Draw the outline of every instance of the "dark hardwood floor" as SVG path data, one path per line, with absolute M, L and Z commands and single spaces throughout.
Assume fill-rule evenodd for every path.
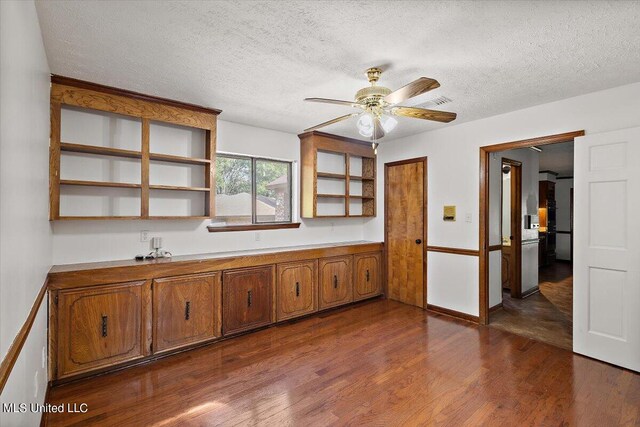
M 539 273 L 539 292 L 522 299 L 511 298 L 509 292 L 503 292 L 503 307 L 490 315 L 490 326 L 513 333 L 538 340 L 570 350 L 572 346 L 573 319 L 572 314 L 573 287 L 572 268 L 569 263 L 555 262 L 551 266 L 541 269 Z
M 640 424 L 640 375 L 573 354 L 566 350 L 492 328 L 480 326 L 389 300 L 376 300 L 339 311 L 272 328 L 119 372 L 52 388 L 49 403 L 88 403 L 87 414 L 48 414 L 48 425 L 146 426 L 281 425 L 323 426 L 328 425 L 549 425 L 591 425 L 595 426 L 636 425 Z

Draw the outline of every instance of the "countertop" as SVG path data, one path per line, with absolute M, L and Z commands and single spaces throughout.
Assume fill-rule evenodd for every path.
M 57 274 L 109 268 L 130 267 L 172 265 L 187 262 L 205 261 L 235 258 L 309 250 L 332 248 L 334 247 L 382 244 L 381 242 L 369 241 L 362 240 L 360 241 L 352 241 L 305 245 L 289 246 L 273 248 L 268 248 L 232 251 L 187 255 L 175 256 L 168 258 L 162 258 L 151 260 L 136 261 L 135 259 L 71 264 L 55 265 L 50 269 L 49 274 Z

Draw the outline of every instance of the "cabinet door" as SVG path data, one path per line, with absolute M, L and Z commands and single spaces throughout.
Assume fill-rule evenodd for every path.
M 279 321 L 296 317 L 317 311 L 317 260 L 278 264 L 277 269 L 277 320 Z
M 223 334 L 227 335 L 244 331 L 267 325 L 273 322 L 274 316 L 273 294 L 274 289 L 273 282 L 274 270 L 273 266 L 225 271 L 223 275 Z
M 372 253 L 370 254 L 364 254 L 354 255 L 355 272 L 354 281 L 354 300 L 356 301 L 376 296 L 381 293 L 380 268 L 380 264 L 381 257 L 380 253 Z
M 211 339 L 221 335 L 220 327 L 221 273 L 185 276 L 154 280 L 153 293 L 154 335 L 154 352 L 159 352 Z
M 146 281 L 135 282 L 79 289 L 58 291 L 58 366 L 56 378 L 61 378 L 141 358 L 150 354 L 150 283 Z
M 352 256 L 340 256 L 342 257 L 325 258 L 319 260 L 319 308 L 323 309 L 341 305 L 353 301 L 352 262 Z

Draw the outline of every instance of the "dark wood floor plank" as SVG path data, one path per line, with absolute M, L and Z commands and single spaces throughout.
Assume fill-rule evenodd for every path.
M 90 406 L 87 414 L 48 414 L 47 421 L 52 426 L 84 425 L 127 426 L 301 425 L 305 426 L 350 425 L 637 425 L 640 421 L 640 375 L 573 354 L 563 349 L 491 328 L 483 327 L 388 300 L 376 300 L 338 311 L 278 326 L 118 372 L 52 388 L 49 403 L 85 402 Z
M 539 271 L 539 291 L 523 299 L 511 298 L 509 292 L 503 292 L 502 308 L 490 314 L 490 326 L 561 347 L 570 350 L 572 349 L 573 309 L 573 286 L 572 267 L 569 263 L 561 262 L 555 262 Z

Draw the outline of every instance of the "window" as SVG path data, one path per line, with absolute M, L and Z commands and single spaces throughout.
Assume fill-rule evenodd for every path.
M 292 163 L 284 161 L 223 154 L 217 154 L 216 159 L 216 184 L 215 213 L 214 225 L 218 227 L 257 224 L 292 223 L 292 190 L 291 186 L 292 168 Z

